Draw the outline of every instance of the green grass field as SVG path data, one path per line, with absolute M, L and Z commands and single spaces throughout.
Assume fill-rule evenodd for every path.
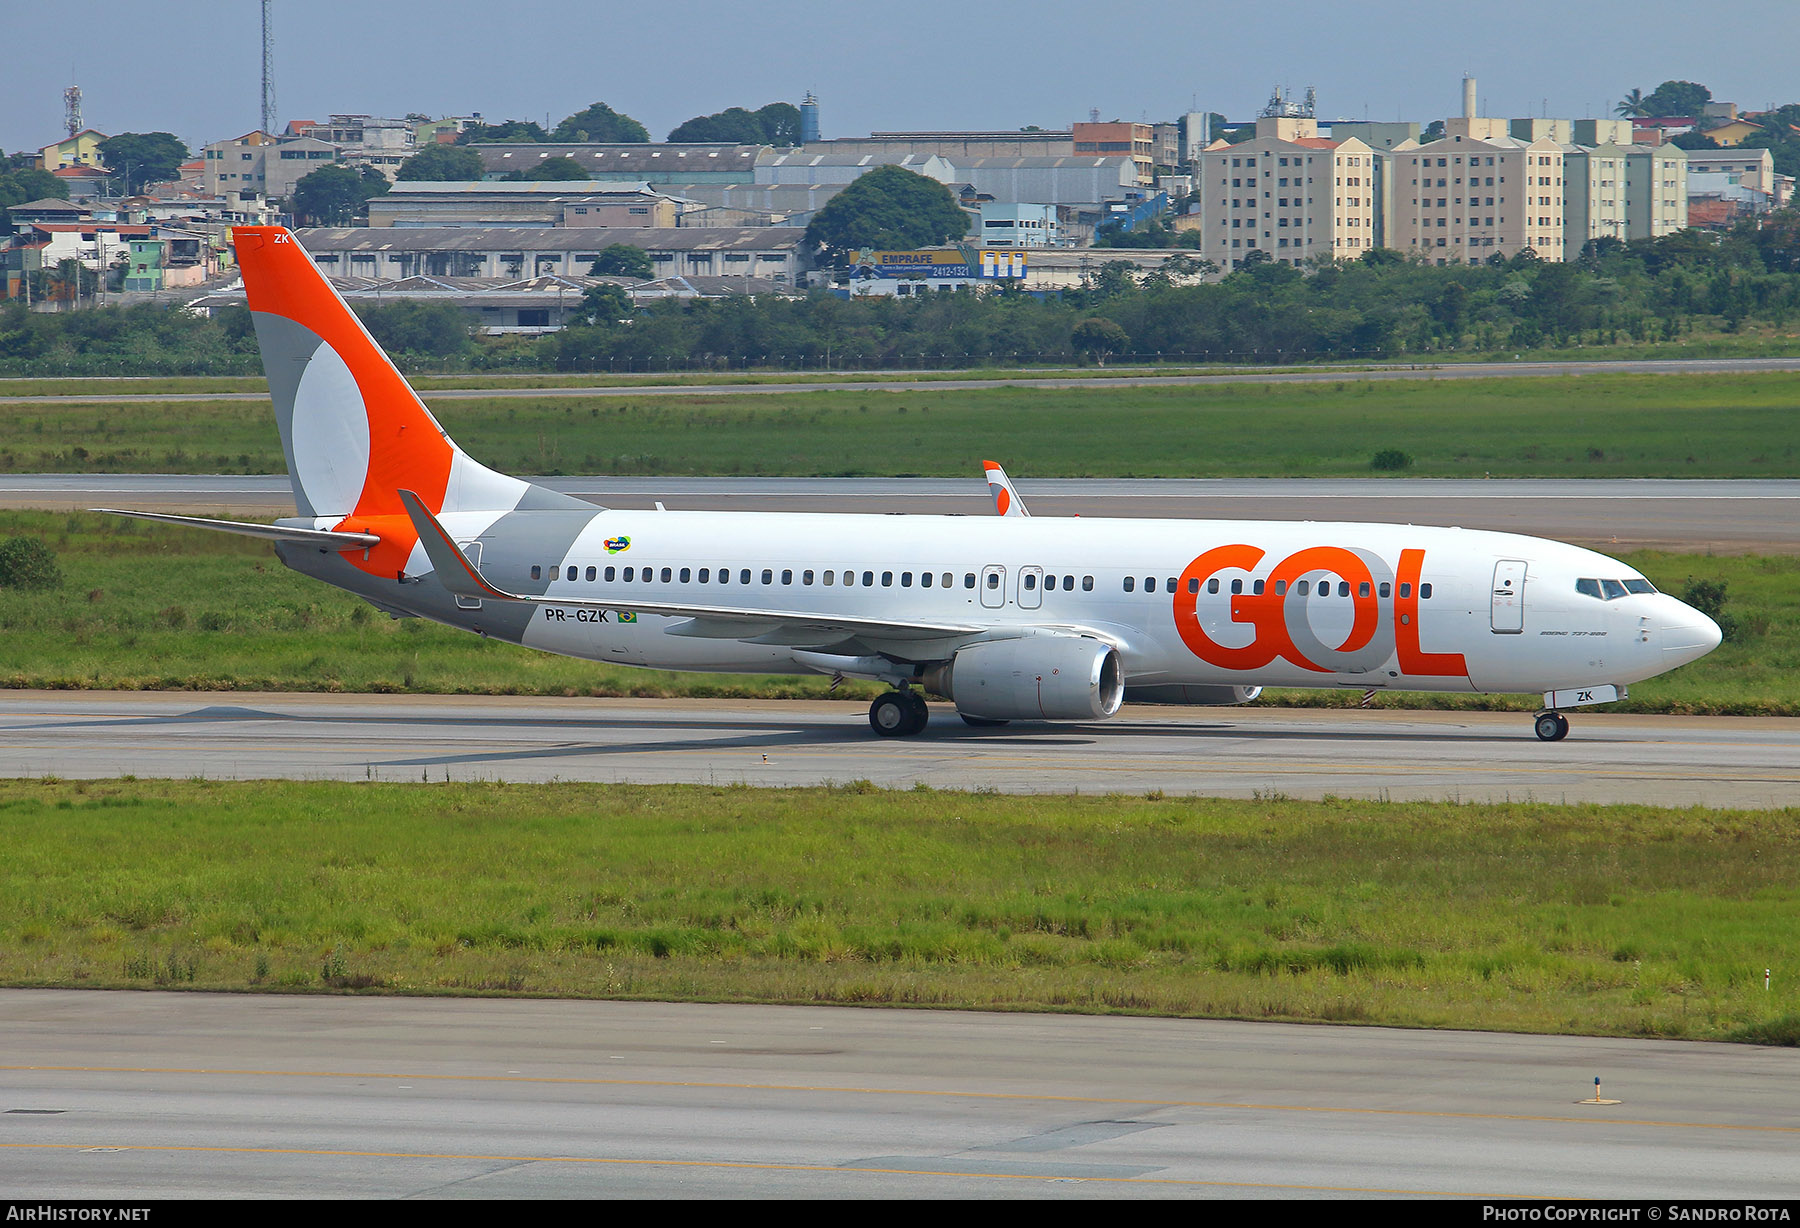
M 1062 1010 L 1796 1043 L 1800 1036 L 1800 969 L 1794 962 L 1800 870 L 1800 813 L 1575 807 L 998 796 L 848 787 L 789 791 L 684 787 L 0 781 L 0 984 L 228 990 L 344 990 Z
M 891 475 L 967 476 L 982 458 L 998 459 L 1018 476 L 1370 476 L 1374 453 L 1395 448 L 1411 456 L 1410 476 L 1781 477 L 1795 473 L 1800 442 L 1800 373 L 1725 376 L 1609 375 L 1434 382 L 1344 379 L 1320 384 L 1097 388 L 914 389 L 559 400 L 441 400 L 433 410 L 466 450 L 489 465 L 520 474 Z M 0 472 L 281 472 L 284 467 L 270 411 L 256 403 L 169 402 L 137 405 L 31 404 L 0 406 Z
M 44 540 L 56 551 L 65 583 L 49 592 L 0 591 L 0 685 L 10 687 L 464 693 L 468 694 L 825 697 L 826 679 L 661 673 L 555 657 L 415 620 L 393 621 L 351 596 L 286 570 L 265 545 L 248 539 L 88 514 L 0 512 L 0 538 L 23 534 Z M 1744 637 L 1673 673 L 1635 686 L 1624 711 L 1800 716 L 1800 558 L 1640 554 L 1625 556 L 1661 587 L 1679 594 L 1687 577 L 1723 581 Z M 1531 708 L 1533 697 L 1463 697 L 1396 694 L 1382 697 L 1382 705 Z M 1271 691 L 1259 702 L 1343 706 L 1357 701 L 1354 692 Z M 865 701 L 873 690 L 850 685 L 835 694 Z

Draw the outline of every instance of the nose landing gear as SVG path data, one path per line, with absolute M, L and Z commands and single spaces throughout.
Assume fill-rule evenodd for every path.
M 1567 737 L 1570 727 L 1568 719 L 1558 712 L 1548 711 L 1537 714 L 1534 723 L 1534 731 L 1539 739 L 1548 742 L 1560 741 Z
M 870 706 L 869 723 L 874 732 L 883 737 L 902 737 L 913 736 L 924 730 L 929 718 L 929 709 L 923 698 L 911 690 L 899 690 L 880 695 Z

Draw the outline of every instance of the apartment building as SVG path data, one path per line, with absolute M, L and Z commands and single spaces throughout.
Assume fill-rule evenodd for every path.
M 1510 257 L 1529 247 L 1545 261 L 1565 260 L 1565 146 L 1546 138 L 1525 141 L 1505 135 L 1482 136 L 1458 134 L 1459 126 L 1504 125 L 1504 121 L 1445 121 L 1452 135 L 1409 150 L 1404 143 L 1392 152 L 1392 232 L 1387 245 L 1440 265 L 1482 262 L 1495 255 Z
M 1590 147 L 1576 144 L 1565 148 L 1565 250 L 1575 255 L 1586 241 L 1606 237 L 1627 240 L 1661 237 L 1688 226 L 1688 153 L 1676 147 L 1607 144 Z
M 204 170 L 201 182 L 206 194 L 235 202 L 248 202 L 260 197 L 279 200 L 289 196 L 298 180 L 322 166 L 335 162 L 339 156 L 335 145 L 309 136 L 280 140 L 258 130 L 236 138 L 206 145 L 203 152 Z
M 1299 117 L 1270 117 L 1257 120 L 1256 137 L 1233 146 L 1217 140 L 1201 154 L 1197 188 L 1201 201 L 1202 255 L 1227 271 L 1241 265 L 1251 251 L 1262 251 L 1276 261 L 1298 265 L 1311 257 L 1354 258 L 1376 245 L 1375 155 L 1361 139 L 1332 140 L 1318 137 L 1316 120 Z

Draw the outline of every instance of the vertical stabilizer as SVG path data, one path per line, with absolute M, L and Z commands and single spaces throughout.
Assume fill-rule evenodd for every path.
M 232 231 L 300 516 L 335 522 L 331 527 L 377 533 L 383 540 L 366 569 L 389 573 L 404 565 L 414 535 L 397 490 L 414 490 L 434 514 L 461 511 L 499 511 L 548 506 L 592 507 L 481 466 L 456 446 L 288 229 L 281 227 L 237 227 Z

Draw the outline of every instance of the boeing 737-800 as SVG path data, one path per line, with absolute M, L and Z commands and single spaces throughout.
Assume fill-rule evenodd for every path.
M 1627 686 L 1703 656 L 1721 642 L 1718 625 L 1613 558 L 1568 544 L 1500 532 L 1390 524 L 1031 517 L 998 464 L 986 465 L 999 512 L 995 517 L 610 510 L 488 469 L 457 448 L 288 229 L 240 226 L 233 234 L 299 513 L 269 525 L 126 513 L 269 538 L 285 565 L 357 595 L 396 617 L 420 617 L 547 652 L 658 669 L 760 673 L 806 672 L 879 681 L 892 687 L 871 704 L 870 726 L 885 737 L 918 734 L 928 722 L 923 692 L 947 698 L 971 725 L 1023 720 L 1095 721 L 1113 716 L 1125 699 L 1194 704 L 1247 702 L 1268 686 L 1544 695 L 1534 732 L 1552 742 L 1569 732 L 1561 709 L 1624 698 Z

